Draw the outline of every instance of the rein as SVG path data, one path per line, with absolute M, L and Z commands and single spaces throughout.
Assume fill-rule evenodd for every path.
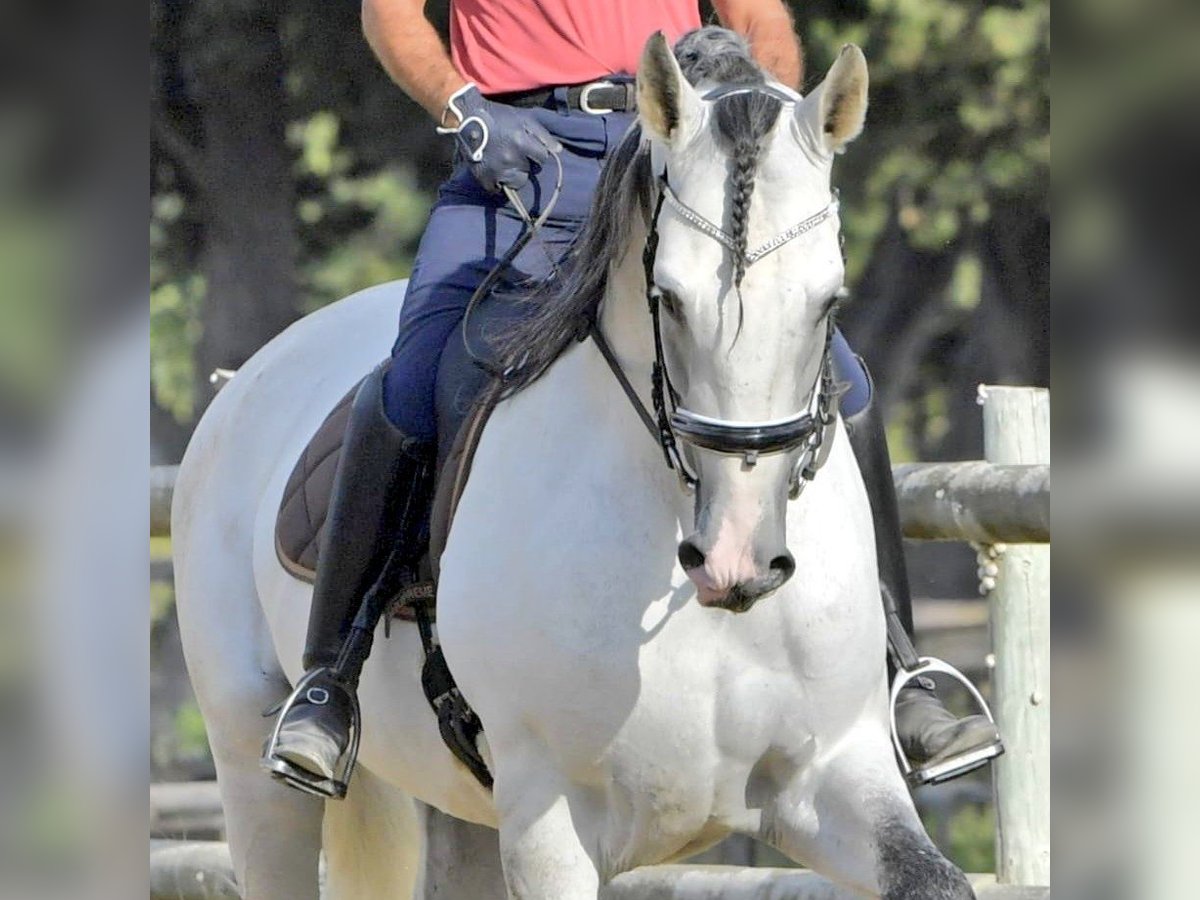
M 588 332 L 643 424 L 662 450 L 667 467 L 677 474 L 685 491 L 692 492 L 700 481 L 687 467 L 679 440 L 696 448 L 725 455 L 741 456 L 746 467 L 753 468 L 760 455 L 773 455 L 802 448 L 789 482 L 789 498 L 796 499 L 827 459 L 837 410 L 838 394 L 833 378 L 830 348 L 833 334 L 832 320 L 827 320 L 825 342 L 819 371 L 807 409 L 782 419 L 746 422 L 709 417 L 684 408 L 671 380 L 661 333 L 661 290 L 654 284 L 653 273 L 658 244 L 658 222 L 665 200 L 689 224 L 736 253 L 734 238 L 682 202 L 670 187 L 665 170 L 659 179 L 660 189 L 643 251 L 646 297 L 654 334 L 655 358 L 651 374 L 651 412 L 642 402 L 594 317 L 590 320 Z M 838 210 L 837 196 L 824 208 L 745 256 L 747 266 L 827 220 Z
M 462 342 L 466 352 L 474 364 L 501 382 L 507 382 L 521 364 L 503 370 L 493 365 L 487 354 L 477 351 L 472 343 L 469 326 L 471 319 L 481 302 L 490 295 L 493 288 L 502 274 L 533 239 L 538 236 L 542 225 L 550 218 L 562 193 L 564 178 L 564 171 L 561 159 L 557 153 L 551 153 L 550 157 L 556 165 L 556 178 L 555 185 L 539 216 L 535 219 L 525 206 L 518 192 L 507 186 L 502 187 L 503 193 L 522 221 L 523 231 L 506 252 L 496 263 L 477 286 L 468 300 L 460 325 Z M 541 245 L 554 274 L 558 274 L 558 266 L 552 255 Z

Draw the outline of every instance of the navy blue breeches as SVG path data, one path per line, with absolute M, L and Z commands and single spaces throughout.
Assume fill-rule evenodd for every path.
M 383 384 L 387 415 L 400 430 L 418 440 L 433 442 L 439 438 L 435 393 L 443 351 L 461 323 L 471 294 L 520 236 L 525 224 L 503 195 L 489 193 L 480 186 L 463 163 L 441 187 L 419 247 L 399 321 L 399 333 L 392 350 L 392 363 Z M 496 283 L 497 294 L 515 294 L 526 281 L 547 277 L 581 229 L 587 217 L 601 168 L 632 122 L 632 114 L 593 115 L 567 111 L 563 97 L 557 97 L 558 109 L 533 109 L 526 111 L 562 142 L 562 191 L 538 237 L 524 248 Z M 839 331 L 832 341 L 836 378 L 851 385 L 840 404 L 845 415 L 860 411 L 870 398 L 869 384 L 856 357 Z M 557 167 L 550 161 L 520 193 L 527 210 L 536 218 L 550 199 L 557 182 Z M 479 388 L 487 381 L 478 373 L 466 380 Z M 442 439 L 456 430 L 450 423 L 441 423 Z M 464 410 L 468 404 L 459 401 L 455 406 Z

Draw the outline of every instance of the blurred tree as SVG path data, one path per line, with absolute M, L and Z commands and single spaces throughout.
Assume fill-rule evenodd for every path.
M 217 366 L 237 366 L 295 317 L 295 270 L 298 251 L 291 155 L 285 143 L 286 110 L 281 32 L 283 3 L 278 0 L 182 0 L 154 7 L 155 38 L 163 53 L 154 59 L 162 84 L 161 108 L 153 118 L 153 139 L 169 160 L 172 196 L 156 198 L 159 212 L 175 218 L 187 235 L 170 260 L 189 277 L 171 279 L 169 292 L 158 297 L 185 321 L 198 316 L 198 326 L 183 331 L 188 343 L 195 343 L 194 371 L 204 375 Z
M 385 77 L 361 36 L 358 3 L 266 0 L 155 0 L 151 7 L 153 89 L 151 251 L 154 429 L 162 457 L 178 457 L 187 434 L 169 423 L 192 424 L 212 394 L 207 377 L 216 368 L 235 368 L 296 317 L 357 289 L 405 274 L 429 203 L 425 194 L 439 179 L 447 152 L 420 111 Z

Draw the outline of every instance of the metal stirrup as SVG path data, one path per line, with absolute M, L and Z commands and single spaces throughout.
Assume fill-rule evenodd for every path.
M 982 695 L 970 680 L 959 670 L 943 660 L 932 657 L 918 657 L 915 667 L 907 668 L 898 666 L 889 697 L 889 722 L 894 749 L 906 781 L 913 787 L 946 781 L 978 768 L 1004 752 L 1003 742 L 999 740 L 947 759 L 915 766 L 902 748 L 897 731 L 896 705 L 901 691 L 911 682 L 926 674 L 937 673 L 947 675 L 965 686 L 979 710 L 995 726 L 995 718 Z
M 361 731 L 361 712 L 355 691 L 347 691 L 351 702 L 351 722 L 348 745 L 332 778 L 324 778 L 308 771 L 278 755 L 279 741 L 284 720 L 299 699 L 306 695 L 312 683 L 318 676 L 331 674 L 329 667 L 318 667 L 307 673 L 300 679 L 292 692 L 285 700 L 261 760 L 261 766 L 275 778 L 303 792 L 324 798 L 341 799 L 345 797 L 350 777 L 358 754 Z

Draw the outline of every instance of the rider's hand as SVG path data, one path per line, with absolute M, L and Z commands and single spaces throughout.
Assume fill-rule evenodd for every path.
M 561 151 L 560 143 L 530 115 L 504 105 L 487 100 L 472 83 L 452 94 L 447 103 L 446 115 L 458 118 L 457 124 L 440 126 L 437 130 L 443 134 L 453 134 L 466 155 L 473 175 L 489 191 L 497 192 L 506 187 L 518 190 L 527 183 L 532 169 L 545 163 L 551 154 Z

